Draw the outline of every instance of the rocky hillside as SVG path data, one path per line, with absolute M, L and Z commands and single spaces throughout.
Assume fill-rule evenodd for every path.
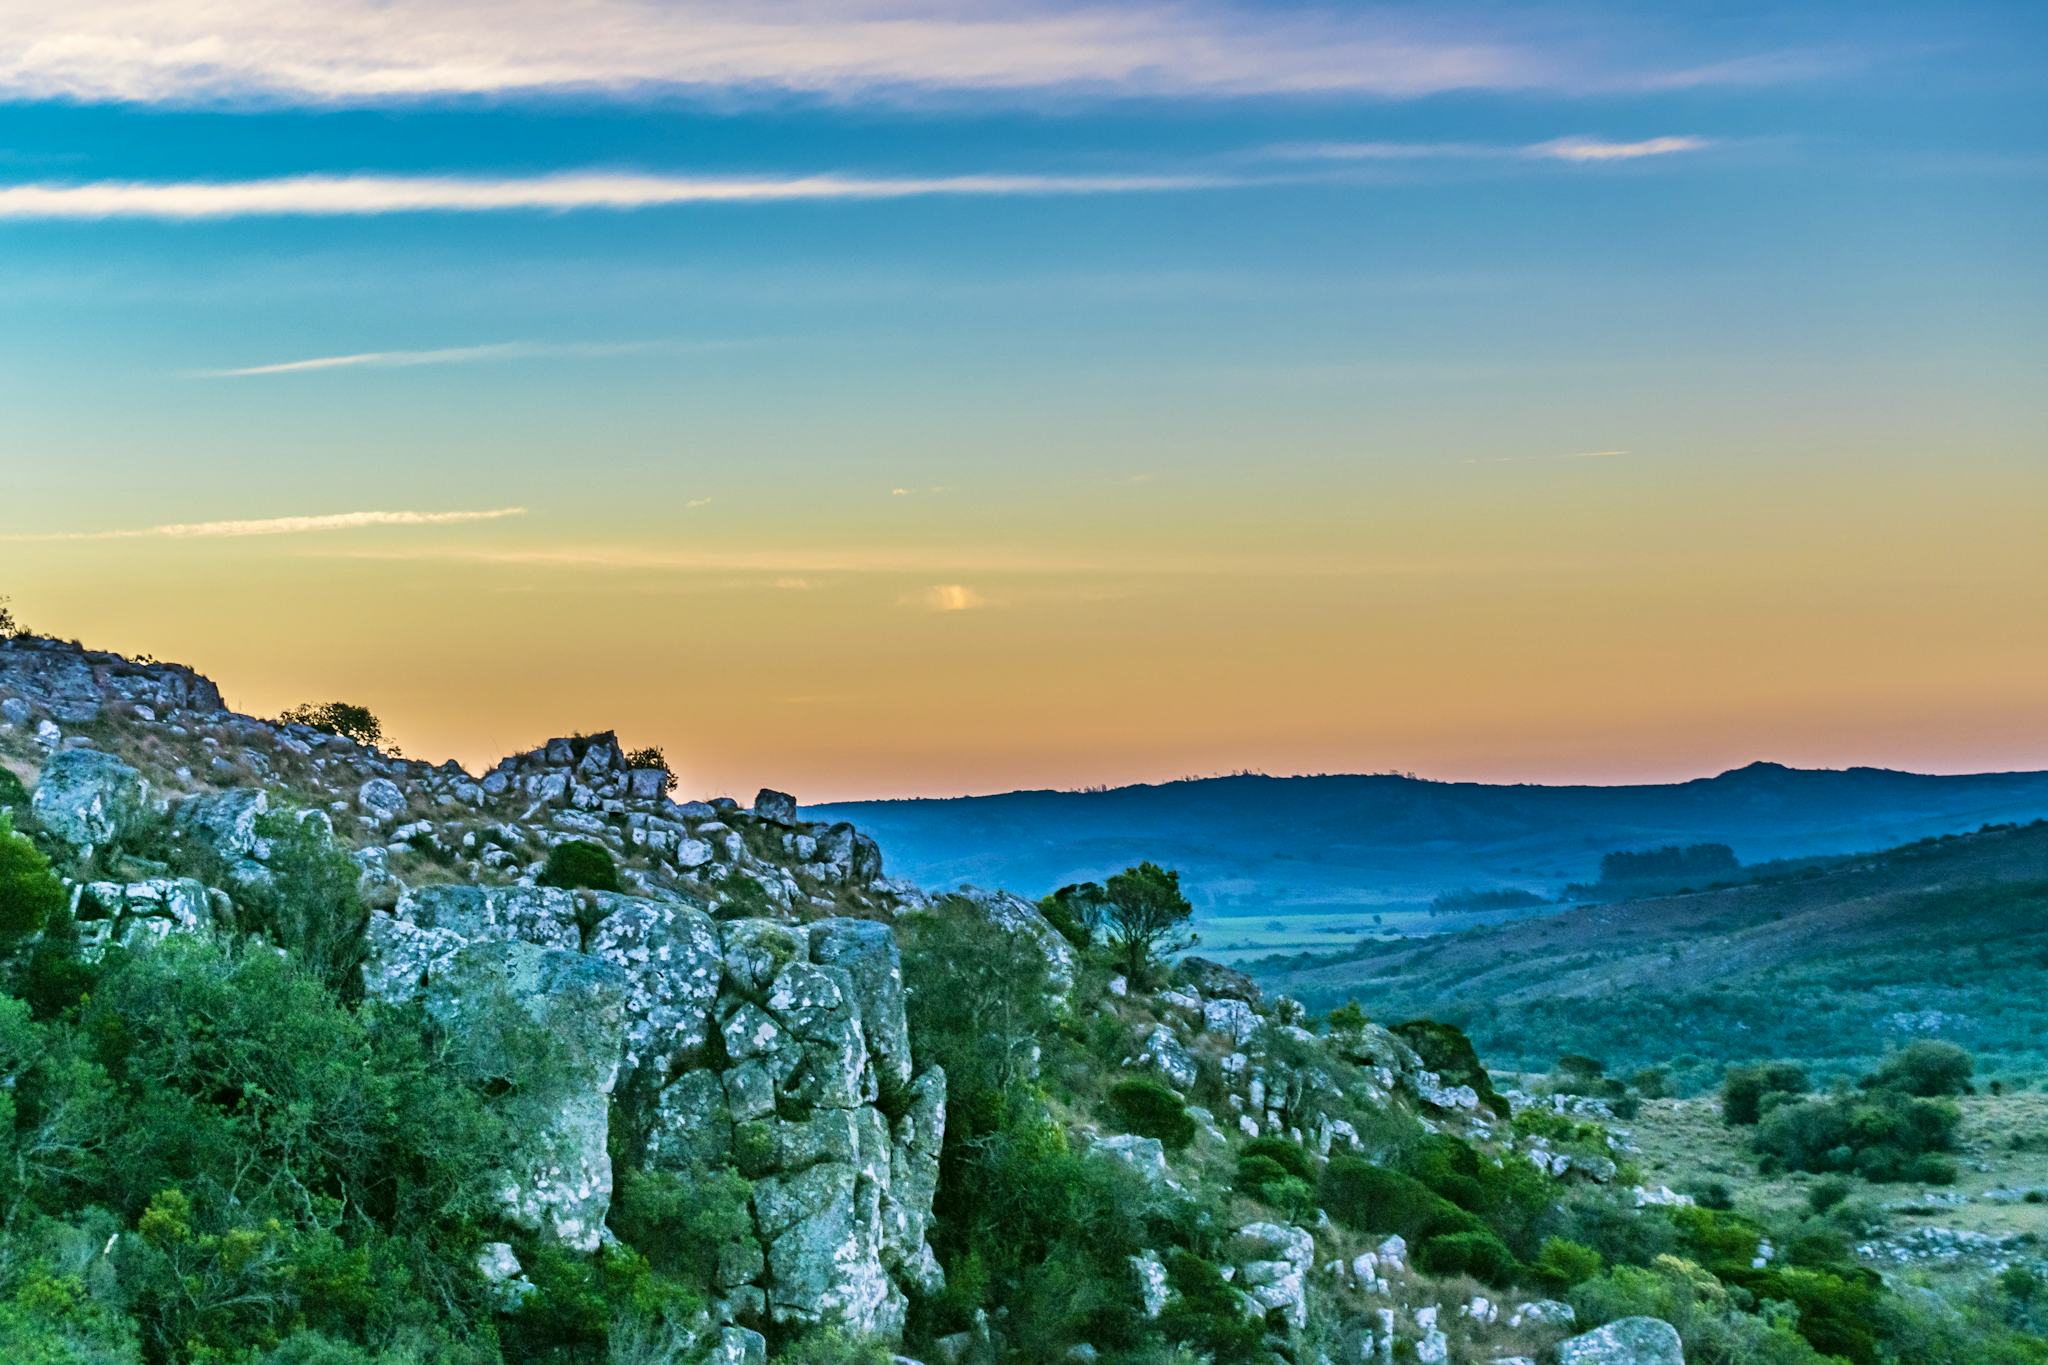
M 1362 1365 L 1400 1360 L 1636 1365 L 1703 1360 L 1907 1360 L 1834 1301 L 1899 1315 L 1899 1341 L 1925 1317 L 1825 1241 L 1809 1245 L 1641 1180 L 1628 1137 L 1603 1107 L 1564 1095 L 1499 1091 L 1457 1030 L 1426 1022 L 1384 1027 L 1351 1010 L 1321 1019 L 1200 958 L 1120 973 L 1090 924 L 1052 923 L 1035 903 L 999 891 L 932 894 L 886 876 L 875 843 L 846 823 L 805 823 L 791 797 L 674 802 L 661 767 L 632 767 L 612 734 L 558 738 L 480 773 L 393 756 L 322 729 L 239 715 L 191 669 L 15 638 L 0 646 L 1 801 L 28 838 L 0 832 L 0 1359 L 297 1365 L 843 1362 Z M 1964 1344 L 2018 1339 L 1976 1309 L 1941 1320 Z

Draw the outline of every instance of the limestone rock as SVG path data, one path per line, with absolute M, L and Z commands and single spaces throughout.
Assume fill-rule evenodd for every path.
M 388 778 L 376 777 L 363 783 L 357 793 L 357 805 L 362 812 L 376 824 L 388 824 L 403 814 L 408 804 L 404 791 Z
M 788 794 L 770 789 L 762 789 L 757 796 L 753 809 L 754 815 L 760 819 L 783 825 L 794 825 L 798 823 L 796 798 Z
M 479 1083 L 523 1074 L 523 1085 L 507 1094 L 519 1147 L 506 1155 L 500 1197 L 511 1220 L 588 1254 L 600 1246 L 613 1178 L 606 1144 L 609 1097 L 620 1071 L 627 983 L 618 967 L 578 953 L 503 940 L 474 943 L 457 950 L 426 982 L 428 1012 L 459 1042 L 458 1062 Z M 524 1045 L 507 1054 L 500 1046 L 504 1028 L 523 1019 L 549 1051 L 538 1079 Z
M 1240 1268 L 1236 1282 L 1258 1303 L 1262 1311 L 1281 1310 L 1290 1324 L 1298 1330 L 1305 1325 L 1307 1312 L 1306 1296 L 1307 1276 L 1314 1264 L 1315 1246 L 1312 1234 L 1297 1226 L 1260 1222 L 1241 1228 L 1230 1243 L 1231 1259 Z
M 134 827 L 148 806 L 149 784 L 136 769 L 105 753 L 91 749 L 72 749 L 53 754 L 43 767 L 31 801 L 32 813 L 43 826 L 86 853 Z
M 1676 1330 L 1663 1320 L 1647 1317 L 1631 1317 L 1621 1319 L 1561 1343 L 1556 1348 L 1557 1365 L 1684 1365 L 1682 1342 Z
M 177 807 L 177 822 L 223 856 L 231 860 L 251 857 L 257 850 L 256 821 L 270 809 L 267 793 L 261 788 L 236 788 L 190 800 Z

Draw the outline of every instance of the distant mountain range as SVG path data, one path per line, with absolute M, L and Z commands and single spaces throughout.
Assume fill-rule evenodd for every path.
M 1204 917 L 1414 909 L 1446 889 L 1515 887 L 1553 894 L 1568 883 L 1593 881 L 1603 853 L 1707 841 L 1729 844 L 1744 862 L 1875 850 L 1929 836 L 2048 816 L 2048 771 L 1940 776 L 1873 768 L 1815 770 L 1757 763 L 1712 777 L 1671 784 L 1559 786 L 1439 782 L 1393 775 L 1235 776 L 1081 792 L 1031 791 L 976 797 L 840 803 L 807 808 L 807 819 L 848 819 L 880 841 L 891 872 L 937 888 L 969 882 L 1038 895 L 1069 882 L 1103 877 L 1143 857 L 1177 868 Z

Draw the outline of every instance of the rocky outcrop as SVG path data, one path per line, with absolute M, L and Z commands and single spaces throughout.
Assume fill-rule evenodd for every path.
M 889 1336 L 901 1333 L 908 1291 L 933 1292 L 943 1281 L 926 1239 L 945 1123 L 943 1072 L 918 1068 L 911 1053 L 898 948 L 885 924 L 836 917 L 803 924 L 756 918 L 719 923 L 697 908 L 674 901 L 544 888 L 436 887 L 411 893 L 371 922 L 365 989 L 383 999 L 421 998 L 459 1034 L 488 1034 L 491 1011 L 525 1017 L 565 1049 L 564 1084 L 547 1091 L 518 1129 L 529 1136 L 507 1166 L 506 1207 L 519 1221 L 584 1250 L 601 1234 L 611 1188 L 605 1112 L 615 1091 L 643 1134 L 647 1165 L 678 1170 L 732 1164 L 749 1180 L 758 1252 L 725 1268 L 720 1285 L 728 1318 L 792 1324 L 828 1323 Z M 482 1079 L 492 1063 L 487 1053 L 469 1063 Z
M 1651 1317 L 1631 1317 L 1618 1320 L 1559 1344 L 1556 1349 L 1557 1365 L 1684 1365 L 1682 1343 L 1677 1331 L 1668 1323 Z
M 140 772 L 111 755 L 92 749 L 71 749 L 52 755 L 43 767 L 32 797 L 32 812 L 39 823 L 77 848 L 83 857 L 135 826 L 147 809 L 150 787 Z
M 224 912 L 226 897 L 195 880 L 161 878 L 129 883 L 95 882 L 73 887 L 71 909 L 76 924 L 81 955 L 88 961 L 98 961 L 110 947 L 136 948 L 178 934 L 195 934 L 209 931 Z
M 184 666 L 136 661 L 117 654 L 88 650 L 74 643 L 35 637 L 18 637 L 0 642 L 0 696 L 18 697 L 29 706 L 28 715 L 43 714 L 62 725 L 86 724 L 98 719 L 109 705 L 146 708 L 158 719 L 179 712 L 213 713 L 223 710 L 222 694 L 210 680 Z

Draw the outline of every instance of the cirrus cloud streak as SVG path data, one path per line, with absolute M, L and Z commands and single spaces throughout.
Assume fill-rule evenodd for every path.
M 507 507 L 494 509 L 454 511 L 373 511 L 165 524 L 140 528 L 8 535 L 0 538 L 12 541 L 70 541 L 143 539 L 147 538 L 188 539 L 242 538 L 342 531 L 386 527 L 425 527 L 498 520 L 525 515 L 525 507 Z
M 1602 32 L 1592 43 L 1481 11 L 1386 4 L 1353 8 L 1192 0 L 1183 3 L 936 0 L 588 0 L 325 0 L 319 4 L 218 0 L 204 5 L 153 0 L 0 1 L 0 98 L 168 103 L 247 102 L 341 104 L 505 94 L 785 91 L 835 98 L 1064 89 L 1153 97 L 1312 94 L 1413 98 L 1450 91 L 1651 89 L 1789 79 L 1811 72 L 1815 59 L 1765 50 L 1672 65 L 1623 32 Z
M 236 181 L 34 183 L 0 186 L 0 220 L 94 220 L 115 219 L 208 220 L 249 217 L 346 217 L 402 213 L 607 210 L 620 211 L 692 204 L 872 201 L 941 196 L 998 197 L 1142 193 L 1229 188 L 1254 183 L 1240 178 L 1206 175 L 1020 175 L 976 174 L 928 177 L 869 177 L 835 174 L 788 177 L 705 177 L 624 173 L 575 173 L 526 177 L 315 175 Z

